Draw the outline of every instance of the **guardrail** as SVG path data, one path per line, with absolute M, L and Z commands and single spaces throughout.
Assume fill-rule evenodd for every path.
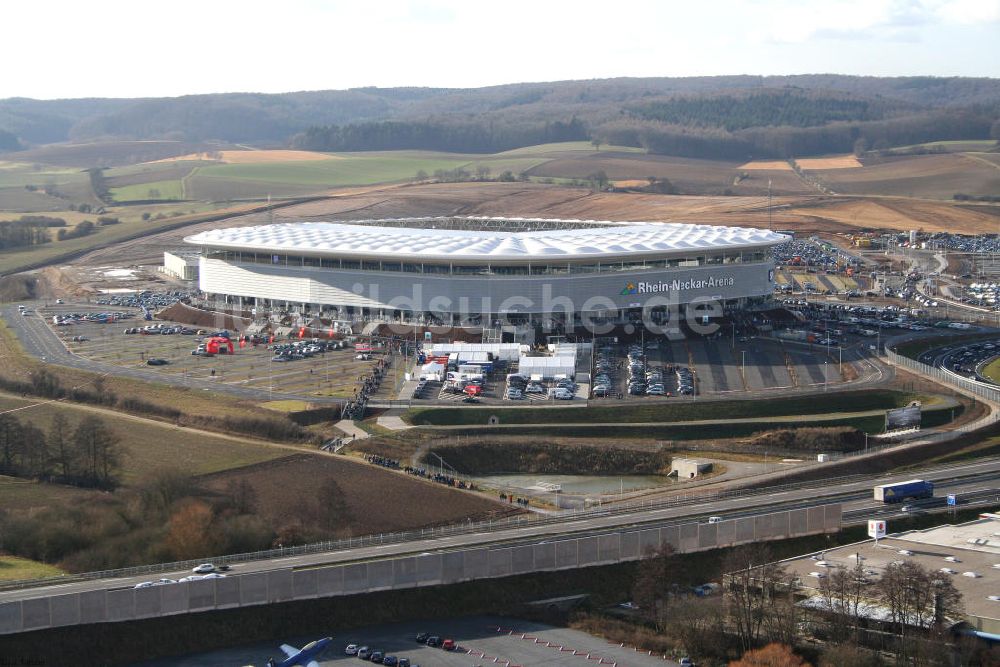
M 994 402 L 1000 402 L 1000 387 L 979 382 L 965 377 L 949 370 L 929 365 L 902 355 L 887 346 L 885 350 L 887 359 L 893 364 L 928 376 L 940 382 L 958 387 L 965 391 Z M 1000 416 L 1000 412 L 995 411 L 991 413 L 992 421 L 996 421 Z M 973 430 L 966 427 L 960 427 L 955 431 Z
M 175 562 L 139 566 L 32 580 L 8 582 L 0 586 L 0 590 L 11 590 L 40 587 L 77 581 L 111 578 L 120 578 L 186 570 L 205 562 L 211 562 L 217 565 L 242 563 L 320 553 L 330 553 L 371 546 L 403 543 L 422 539 L 447 537 L 468 534 L 538 527 L 586 518 L 621 515 L 676 507 L 695 500 L 700 502 L 738 498 L 747 498 L 806 488 L 815 486 L 814 480 L 752 489 L 725 490 L 708 494 L 684 494 L 653 501 L 642 501 L 574 510 L 554 515 L 521 515 L 500 520 L 475 522 L 409 531 L 356 537 L 304 545 Z M 856 474 L 824 479 L 824 486 L 836 486 L 870 479 L 870 475 Z M 840 497 L 869 493 L 868 488 L 858 492 L 846 492 L 832 495 L 828 498 L 833 501 Z M 938 483 L 964 478 L 968 474 L 936 479 Z
M 448 537 L 467 534 L 537 527 L 602 516 L 614 516 L 677 507 L 692 501 L 700 502 L 759 496 L 814 486 L 815 482 L 794 483 L 753 489 L 735 489 L 702 494 L 692 493 L 673 496 L 653 501 L 642 501 L 571 510 L 554 515 L 531 514 L 508 517 L 504 519 L 465 523 L 403 532 L 362 536 L 289 547 L 174 562 L 138 566 L 41 579 L 10 582 L 0 585 L 0 590 L 31 588 L 72 581 L 127 577 L 187 570 L 207 561 L 217 565 L 242 563 L 318 553 L 335 552 L 371 546 L 402 543 L 424 539 Z M 823 480 L 825 485 L 836 485 L 860 481 L 868 476 L 857 474 Z

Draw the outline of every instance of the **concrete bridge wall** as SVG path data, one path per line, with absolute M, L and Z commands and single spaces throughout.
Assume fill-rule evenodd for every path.
M 658 528 L 630 528 L 603 535 L 581 537 L 521 546 L 488 546 L 456 551 L 295 570 L 289 568 L 139 589 L 118 588 L 33 598 L 0 604 L 0 635 L 80 624 L 106 623 L 289 601 L 456 583 L 485 578 L 498 578 L 527 573 L 589 567 L 639 559 L 645 551 L 668 544 L 681 553 L 839 531 L 842 517 L 842 505 L 832 504 L 723 521 L 715 524 L 690 523 Z

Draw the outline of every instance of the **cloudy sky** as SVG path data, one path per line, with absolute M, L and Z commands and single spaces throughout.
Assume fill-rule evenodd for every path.
M 173 0 L 164 3 L 139 0 L 2 0 L 0 12 L 5 28 L 1 48 L 0 98 L 17 96 L 38 98 L 167 96 L 232 91 L 277 92 L 375 86 L 471 87 L 514 82 L 619 77 L 745 74 L 836 73 L 866 75 L 1000 76 L 1000 0 L 629 0 L 625 2 L 578 0 L 425 0 Z

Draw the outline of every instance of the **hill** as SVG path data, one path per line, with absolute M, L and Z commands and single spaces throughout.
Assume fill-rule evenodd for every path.
M 1000 80 L 987 78 L 935 77 L 876 78 L 833 75 L 802 75 L 773 77 L 739 76 L 668 78 L 634 78 L 513 84 L 472 89 L 376 88 L 272 94 L 238 93 L 150 99 L 27 100 L 23 98 L 0 100 L 0 151 L 22 145 L 110 140 L 247 143 L 325 151 L 358 151 L 412 149 L 473 153 L 491 153 L 539 143 L 584 140 L 644 148 L 653 153 L 746 160 L 750 156 L 788 157 L 855 150 L 858 140 L 871 149 L 938 141 L 988 139 L 1000 107 Z

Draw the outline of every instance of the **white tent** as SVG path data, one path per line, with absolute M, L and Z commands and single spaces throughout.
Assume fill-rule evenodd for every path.
M 573 378 L 575 373 L 575 356 L 536 357 L 522 356 L 519 359 L 518 374 L 524 377 L 540 376 L 546 379 L 560 377 Z

